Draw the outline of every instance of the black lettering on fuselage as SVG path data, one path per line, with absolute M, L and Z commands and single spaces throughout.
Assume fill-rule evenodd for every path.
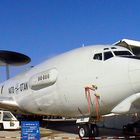
M 40 81 L 44 80 L 49 79 L 50 75 L 49 74 L 45 74 L 43 75 L 42 75 L 38 77 L 38 81 Z
M 14 93 L 14 86 L 13 86 L 9 88 L 9 93 L 12 94 Z
M 23 91 L 28 90 L 28 84 L 26 83 L 21 83 L 20 86 L 20 91 Z
M 28 90 L 28 83 L 26 81 L 25 83 L 17 84 L 16 85 L 11 87 L 8 89 L 9 93 L 10 94 L 14 94 L 14 93 L 18 94 L 19 92 L 18 93 L 19 89 L 21 93 L 22 92 Z

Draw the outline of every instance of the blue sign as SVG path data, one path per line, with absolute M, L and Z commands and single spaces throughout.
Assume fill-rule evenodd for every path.
M 21 140 L 40 140 L 40 136 L 39 123 L 38 121 L 22 121 L 21 124 Z

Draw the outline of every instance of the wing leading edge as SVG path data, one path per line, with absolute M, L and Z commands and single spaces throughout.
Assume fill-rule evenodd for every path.
M 111 112 L 113 113 L 120 114 L 129 113 L 127 112 L 133 113 L 134 111 L 138 111 L 139 106 L 138 108 L 139 105 L 140 107 L 140 104 L 137 103 L 140 101 L 140 93 L 135 93 L 137 94 L 134 94 L 128 97 L 120 103 L 114 108 L 113 109 Z
M 0 97 L 0 109 L 8 110 L 12 112 L 18 114 L 16 113 L 26 115 L 30 115 L 32 114 L 22 109 L 14 99 L 13 97 Z
M 12 110 L 10 109 L 14 110 L 14 108 L 17 109 L 19 109 L 19 107 L 17 103 L 15 102 L 17 101 L 13 101 L 15 100 L 11 97 L 0 97 L 0 108 L 7 109 L 8 109 Z

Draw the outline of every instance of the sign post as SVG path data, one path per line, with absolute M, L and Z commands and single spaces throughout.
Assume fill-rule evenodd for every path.
M 40 136 L 39 123 L 38 121 L 22 121 L 21 124 L 21 140 L 40 140 Z

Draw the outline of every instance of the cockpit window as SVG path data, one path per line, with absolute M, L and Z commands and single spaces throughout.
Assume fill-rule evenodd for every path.
M 104 60 L 105 61 L 115 56 L 129 57 L 134 55 L 130 52 L 128 51 L 123 50 L 125 51 L 122 50 L 122 51 L 117 50 L 111 51 L 108 50 L 108 52 L 106 48 L 104 48 L 105 50 L 105 52 L 101 53 L 96 53 L 93 58 L 95 60 Z M 112 49 L 118 49 L 114 47 L 115 48 L 112 47 Z
M 132 54 L 128 51 L 113 51 L 116 56 L 132 56 Z
M 104 50 L 109 50 L 109 48 L 104 48 Z
M 108 51 L 110 52 L 104 52 L 104 60 L 106 60 L 112 57 L 113 57 L 113 56 L 112 52 Z
M 102 53 L 97 53 L 99 54 L 95 54 L 93 58 L 93 59 L 98 60 L 102 60 Z
M 111 49 L 118 49 L 115 47 L 111 47 Z

